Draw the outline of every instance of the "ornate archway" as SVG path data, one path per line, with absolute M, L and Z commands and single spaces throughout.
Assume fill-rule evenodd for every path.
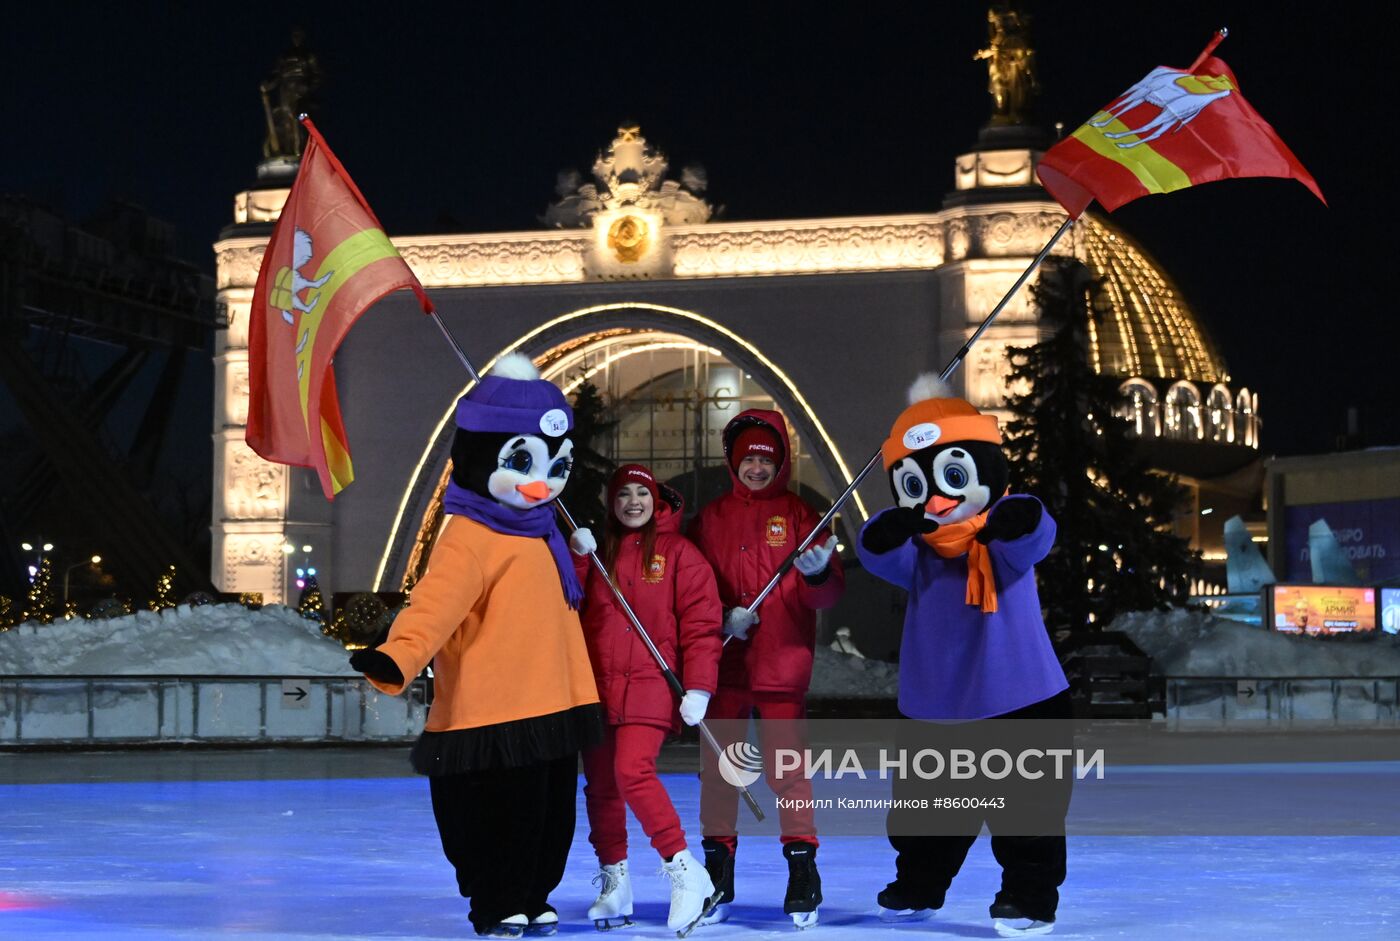
M 485 373 L 499 356 L 518 351 L 532 357 L 544 376 L 569 391 L 587 377 L 622 406 L 610 457 L 651 463 L 662 479 L 681 481 L 693 506 L 715 494 L 708 492 L 723 465 L 718 433 L 730 416 L 747 407 L 773 407 L 787 418 L 794 441 L 794 481 L 807 494 L 829 498 L 843 489 L 852 475 L 849 467 L 803 394 L 779 366 L 748 340 L 697 312 L 640 302 L 626 302 L 583 308 L 555 318 L 529 332 L 477 368 Z M 395 589 L 421 572 L 441 521 L 440 498 L 445 482 L 455 399 L 471 388 L 470 381 L 444 405 L 444 413 L 407 483 L 374 580 L 378 590 Z M 848 540 L 868 515 L 858 495 L 845 521 Z

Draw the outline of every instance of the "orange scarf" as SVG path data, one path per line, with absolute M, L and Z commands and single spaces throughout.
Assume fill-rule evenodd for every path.
M 968 559 L 968 575 L 965 599 L 967 604 L 980 606 L 982 612 L 988 614 L 997 612 L 997 595 L 991 558 L 987 547 L 975 538 L 986 523 L 987 514 L 980 514 L 968 520 L 941 526 L 935 532 L 922 536 L 923 540 L 942 557 L 950 559 L 966 555 Z

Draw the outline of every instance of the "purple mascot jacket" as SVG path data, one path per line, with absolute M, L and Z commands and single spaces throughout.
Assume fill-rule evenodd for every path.
M 873 554 L 857 539 L 858 557 L 869 572 L 909 592 L 899 663 L 899 709 L 908 718 L 933 721 L 967 721 L 999 716 L 1054 696 L 1069 687 L 1043 622 L 1033 566 L 1047 555 L 1054 542 L 1057 526 L 1045 511 L 1034 531 L 1011 541 L 992 540 L 988 545 L 994 571 L 998 602 L 996 613 L 984 614 L 978 606 L 966 604 L 967 557 L 945 559 L 920 540 L 912 539 L 884 554 Z M 1003 500 L 1036 500 L 1030 495 L 1015 495 Z

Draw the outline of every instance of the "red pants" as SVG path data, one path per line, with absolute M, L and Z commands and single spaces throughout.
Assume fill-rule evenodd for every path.
M 610 865 L 627 858 L 626 808 L 630 807 L 656 851 L 665 859 L 686 848 L 686 838 L 675 809 L 656 772 L 656 760 L 667 731 L 638 723 L 607 727 L 604 743 L 582 752 L 585 781 L 584 791 L 591 841 L 601 865 Z
M 705 718 L 722 749 L 746 735 L 748 719 L 756 708 L 759 716 L 759 735 L 765 775 L 770 788 L 783 803 L 796 802 L 796 806 L 778 806 L 783 844 L 800 841 L 817 845 L 811 782 L 800 774 L 789 773 L 780 778 L 775 776 L 777 749 L 806 749 L 804 697 L 800 694 L 759 693 L 731 687 L 720 687 L 711 699 Z M 703 749 L 701 780 L 701 821 L 704 838 L 726 844 L 732 853 L 737 845 L 738 790 L 721 777 L 715 755 L 710 749 Z

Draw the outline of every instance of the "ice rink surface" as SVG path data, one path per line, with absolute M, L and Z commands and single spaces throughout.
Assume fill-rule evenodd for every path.
M 437 840 L 425 780 L 411 775 L 400 750 L 265 752 L 0 755 L 0 939 L 265 939 L 269 941 L 474 938 Z M 1400 836 L 1154 836 L 1073 836 L 1055 937 L 1086 939 L 1301 939 L 1400 939 Z M 824 839 L 818 856 L 825 894 L 820 926 L 802 934 L 810 941 L 908 937 L 995 938 L 985 911 L 1000 878 L 985 835 L 973 849 L 942 910 L 928 922 L 890 926 L 875 920 L 875 894 L 892 876 L 893 856 L 882 836 L 835 836 Z M 1149 776 L 1184 775 L 1204 792 L 1223 793 L 1243 817 L 1257 812 L 1250 794 L 1269 794 L 1267 813 L 1348 809 L 1354 815 L 1400 803 L 1400 766 L 1387 761 L 1358 776 L 1306 765 L 1274 766 L 1242 776 L 1212 768 L 1158 768 Z M 787 871 L 773 836 L 751 836 L 739 845 L 733 920 L 694 931 L 693 939 L 796 936 L 780 908 Z M 631 843 L 638 924 L 607 938 L 674 938 L 664 925 L 668 897 L 657 859 L 634 822 Z M 578 829 L 565 882 L 552 899 L 562 914 L 561 935 L 599 937 L 585 917 L 595 863 L 586 835 L 580 792 Z M 667 774 L 666 781 L 698 852 L 697 785 L 691 774 Z M 1076 793 L 1076 813 L 1102 818 L 1126 812 L 1152 813 L 1150 799 L 1137 808 L 1096 805 L 1092 789 Z

